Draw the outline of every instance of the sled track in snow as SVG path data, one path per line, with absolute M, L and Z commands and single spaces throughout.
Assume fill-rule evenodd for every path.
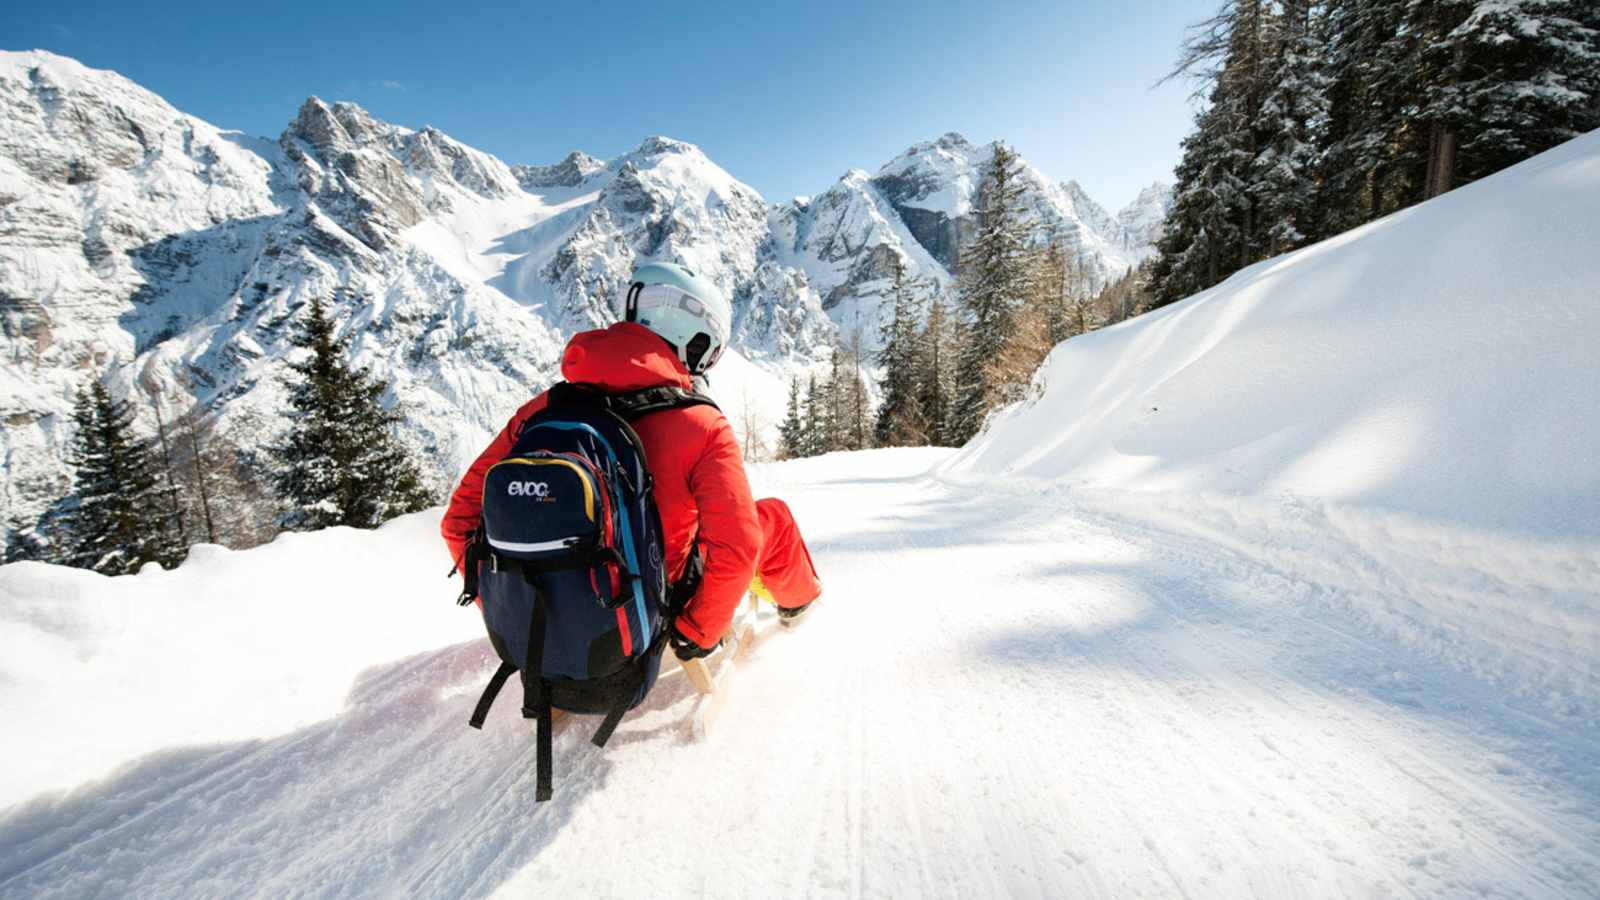
M 589 719 L 557 726 L 555 801 L 534 806 L 531 739 L 512 702 L 499 704 L 481 735 L 464 724 L 492 655 L 477 641 L 375 665 L 355 684 L 343 713 L 303 729 L 229 745 L 171 748 L 67 794 L 37 798 L 0 815 L 0 897 L 187 896 L 1105 896 L 1261 897 L 1354 895 L 1588 897 L 1600 890 L 1600 736 L 1593 725 L 1460 666 L 1427 642 L 1399 642 L 1377 622 L 1350 615 L 1359 585 L 1331 584 L 1276 557 L 1077 495 L 1032 496 L 941 483 L 921 474 L 937 452 L 883 452 L 822 458 L 763 470 L 767 491 L 787 498 L 808 535 L 828 590 L 804 629 L 768 637 L 751 648 L 717 729 L 704 744 L 690 741 L 684 719 L 695 698 L 682 677 L 667 675 L 644 709 L 625 720 L 605 752 L 588 746 Z

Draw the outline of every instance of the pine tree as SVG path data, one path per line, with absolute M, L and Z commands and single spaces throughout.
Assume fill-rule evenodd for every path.
M 1072 287 L 1069 283 L 1065 253 L 1058 242 L 1052 242 L 1040 260 L 1041 270 L 1036 281 L 1038 288 L 1038 303 L 1043 311 L 1043 333 L 1045 341 L 1051 348 L 1072 336 L 1068 328 L 1067 308 Z
M 1225 0 L 1215 16 L 1191 30 L 1175 73 L 1197 76 L 1209 98 L 1184 146 L 1172 210 L 1152 273 L 1155 305 L 1171 302 L 1206 288 L 1252 262 L 1347 230 L 1520 161 L 1600 125 L 1600 5 L 1590 0 L 1278 0 Z
M 25 561 L 59 562 L 57 550 L 43 533 L 43 520 L 32 525 L 19 516 L 14 516 L 6 523 L 6 538 L 0 563 L 9 563 Z
M 926 422 L 925 429 L 928 443 L 937 446 L 950 446 L 954 444 L 950 428 L 950 410 L 954 389 L 955 338 L 953 325 L 940 298 L 936 295 L 931 302 L 925 325 L 919 335 L 917 350 L 918 387 L 917 392 L 918 406 Z
M 1152 299 L 1150 294 L 1151 274 L 1158 261 L 1157 257 L 1151 256 L 1118 279 L 1105 287 L 1092 303 L 1097 313 L 1106 324 L 1113 324 L 1141 314 L 1151 308 Z
M 1314 231 L 1317 165 L 1321 133 L 1327 117 L 1323 45 L 1312 16 L 1310 0 L 1285 0 L 1282 18 L 1275 23 L 1276 49 L 1270 60 L 1266 79 L 1269 89 L 1259 113 L 1266 146 L 1256 156 L 1246 178 L 1259 215 L 1265 245 L 1260 256 L 1269 257 L 1306 245 Z
M 160 490 L 171 522 L 171 530 L 176 539 L 176 546 L 185 549 L 191 544 L 185 521 L 183 497 L 177 483 L 175 458 L 169 436 L 166 418 L 159 393 L 151 391 L 152 407 L 157 425 L 156 442 L 153 449 L 160 452 L 156 458 L 162 486 Z
M 1176 171 L 1173 206 L 1157 246 L 1159 257 L 1154 270 L 1156 306 L 1167 304 L 1213 286 L 1242 265 L 1239 253 L 1242 242 L 1241 221 L 1245 174 L 1234 136 L 1239 114 L 1227 87 L 1219 83 L 1212 93 L 1209 106 L 1197 116 L 1195 130 L 1182 141 L 1183 155 Z
M 1417 118 L 1429 126 L 1428 164 L 1423 192 L 1427 198 L 1493 173 L 1599 126 L 1600 74 L 1600 8 L 1590 0 L 1507 0 L 1491 4 L 1450 0 L 1416 0 L 1409 9 L 1407 26 L 1429 37 L 1418 48 L 1418 66 L 1425 78 Z
M 828 451 L 827 394 L 827 383 L 819 384 L 814 374 L 808 377 L 808 384 L 804 401 L 805 411 L 805 437 L 802 455 L 807 457 L 820 455 Z
M 1207 106 L 1196 116 L 1196 129 L 1183 141 L 1184 155 L 1176 171 L 1174 206 L 1158 248 L 1161 257 L 1154 271 L 1156 304 L 1169 303 L 1216 284 L 1239 268 L 1263 257 L 1268 245 L 1263 191 L 1271 189 L 1259 176 L 1272 169 L 1274 137 L 1269 125 L 1283 121 L 1262 115 L 1273 77 L 1274 40 L 1281 30 L 1270 6 L 1262 0 L 1228 0 L 1213 18 L 1193 29 L 1171 78 L 1199 72 L 1211 86 Z
M 830 352 L 830 362 L 828 376 L 818 385 L 822 395 L 822 414 L 820 422 L 820 454 L 845 449 L 845 436 L 848 426 L 844 406 L 843 352 L 836 342 Z
M 997 142 L 980 192 L 976 238 L 962 254 L 959 278 L 961 300 L 969 328 L 960 350 L 955 391 L 947 437 L 956 444 L 964 443 L 977 433 L 990 411 L 1019 397 L 1032 371 L 1018 371 L 1014 329 L 1019 306 L 1024 302 L 1032 260 L 1015 206 L 1024 189 L 1018 179 L 1020 158 L 1003 143 Z
M 1413 61 L 1412 37 L 1401 28 L 1406 4 L 1361 0 L 1327 0 L 1323 21 L 1327 116 L 1320 143 L 1313 240 L 1332 236 L 1408 204 L 1409 186 L 1419 158 L 1412 112 L 1420 78 Z
M 805 422 L 802 413 L 800 389 L 798 378 L 792 378 L 790 387 L 785 418 L 780 428 L 780 459 L 793 459 L 802 457 L 807 455 Z
M 63 527 L 71 547 L 65 557 L 68 564 L 113 575 L 134 572 L 151 561 L 171 566 L 180 561 L 185 550 L 171 529 L 171 516 L 158 485 L 158 470 L 148 445 L 133 434 L 133 412 L 128 401 L 114 401 L 103 384 L 96 380 L 78 394 L 73 414 L 74 432 L 68 457 L 75 470 L 74 496 L 76 503 Z
M 841 398 L 842 408 L 845 419 L 845 428 L 843 432 L 844 449 L 855 450 L 866 449 L 870 444 L 872 430 L 870 422 L 869 395 L 861 364 L 860 335 L 854 335 L 847 357 L 846 382 Z
M 291 426 L 284 443 L 271 449 L 280 467 L 274 478 L 276 490 L 289 509 L 282 519 L 286 528 L 308 530 L 334 526 L 373 527 L 397 515 L 424 509 L 433 502 L 416 465 L 391 431 L 401 417 L 383 408 L 379 399 L 387 389 L 386 382 L 345 364 L 332 322 L 320 298 L 313 299 L 291 342 L 309 355 L 289 365 L 298 378 L 289 382 Z
M 880 386 L 882 398 L 874 426 L 874 441 L 877 446 L 906 446 L 927 444 L 926 425 L 918 397 L 917 323 L 920 315 L 905 279 L 903 265 L 897 263 L 894 276 L 892 317 L 884 323 L 880 332 L 880 349 L 877 360 L 883 371 Z

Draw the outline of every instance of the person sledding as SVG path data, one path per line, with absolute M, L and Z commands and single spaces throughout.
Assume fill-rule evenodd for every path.
M 641 701 L 654 682 L 663 642 L 684 661 L 712 654 L 727 631 L 743 598 L 752 591 L 775 604 L 785 625 L 810 609 L 822 586 L 789 508 L 780 499 L 753 500 L 733 428 L 711 400 L 696 391 L 696 381 L 718 362 L 730 337 L 731 306 L 715 285 L 680 266 L 656 262 L 637 269 L 626 298 L 624 322 L 573 336 L 562 355 L 563 381 L 524 404 L 469 468 L 451 496 L 440 530 L 467 583 L 462 602 L 478 598 L 494 646 L 504 662 L 472 718 L 477 727 L 508 675 L 522 671 L 526 717 L 540 719 L 540 798 L 548 797 L 548 722 L 551 708 L 608 713 L 595 742 L 602 744 L 624 711 Z

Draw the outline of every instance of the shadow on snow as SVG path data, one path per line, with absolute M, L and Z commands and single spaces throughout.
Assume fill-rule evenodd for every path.
M 131 763 L 107 779 L 21 804 L 0 819 L 0 897 L 211 896 L 235 894 L 484 897 L 540 853 L 581 806 L 605 786 L 611 768 L 605 752 L 588 743 L 599 718 L 579 715 L 557 723 L 554 741 L 556 788 L 552 802 L 534 803 L 532 730 L 520 717 L 520 691 L 510 684 L 481 733 L 465 725 L 482 685 L 496 662 L 485 641 L 478 640 L 368 669 L 356 682 L 342 714 L 277 738 L 165 750 Z M 689 697 L 687 682 L 664 675 L 648 702 L 626 719 L 611 745 L 685 737 L 681 716 L 655 728 L 643 727 L 640 714 L 661 710 Z

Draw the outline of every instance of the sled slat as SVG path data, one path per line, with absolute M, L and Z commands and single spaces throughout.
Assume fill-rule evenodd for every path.
M 714 677 L 705 658 L 679 661 L 691 683 L 702 696 L 697 708 L 692 715 L 692 730 L 696 739 L 704 739 L 709 733 L 720 713 L 726 699 L 729 679 L 733 676 L 736 663 L 745 656 L 752 645 L 755 637 L 754 614 L 738 626 L 731 646 L 723 651 L 724 659 Z
M 696 659 L 678 660 L 688 678 L 698 692 L 704 695 L 709 695 L 715 693 L 716 689 L 714 680 L 704 659 Z

